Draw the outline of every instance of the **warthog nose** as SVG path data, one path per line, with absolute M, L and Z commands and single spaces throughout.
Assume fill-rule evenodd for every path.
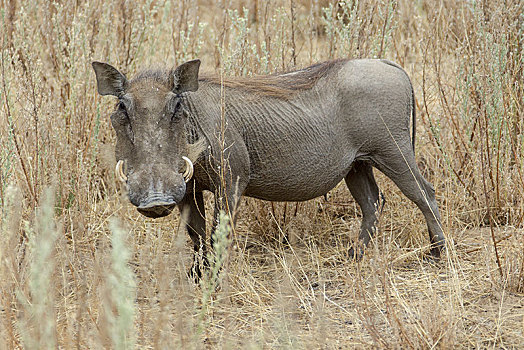
M 176 203 L 173 197 L 157 196 L 150 196 L 143 200 L 137 208 L 140 213 L 148 217 L 156 218 L 166 216 L 171 212 L 174 207 Z
M 138 207 L 138 209 L 146 210 L 149 209 L 156 207 L 169 206 L 175 205 L 176 204 L 174 200 L 170 197 L 168 198 L 146 198 L 146 200 L 142 201 Z

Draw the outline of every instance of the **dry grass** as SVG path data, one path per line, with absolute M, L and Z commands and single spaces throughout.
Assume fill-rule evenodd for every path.
M 524 346 L 524 182 L 523 178 L 524 128 L 524 4 L 520 1 L 356 1 L 334 2 L 315 0 L 127 1 L 53 2 L 12 0 L 1 4 L 0 116 L 0 349 L 21 348 L 373 348 L 520 348 Z M 141 217 L 123 197 L 112 174 L 114 137 L 107 118 L 113 101 L 97 97 L 91 60 L 108 61 L 131 75 L 142 67 L 162 61 L 172 65 L 199 56 L 206 71 L 243 75 L 281 71 L 330 58 L 375 56 L 391 59 L 403 65 L 412 78 L 418 99 L 419 124 L 416 155 L 423 173 L 435 186 L 449 243 L 445 257 L 438 263 L 423 260 L 428 241 L 424 219 L 387 178 L 377 176 L 387 200 L 377 235 L 361 263 L 347 261 L 347 247 L 359 229 L 359 209 L 342 184 L 328 198 L 298 204 L 266 203 L 244 198 L 230 249 L 219 277 L 196 285 L 185 276 L 191 260 L 188 238 L 178 232 L 178 215 L 152 221 Z

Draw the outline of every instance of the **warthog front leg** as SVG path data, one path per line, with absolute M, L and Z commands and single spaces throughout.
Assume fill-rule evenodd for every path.
M 206 231 L 205 210 L 202 192 L 187 193 L 183 200 L 179 205 L 181 215 L 182 225 L 185 222 L 186 227 L 193 244 L 194 250 L 194 261 L 190 273 L 195 279 L 199 279 L 202 275 L 201 261 L 206 269 L 209 265 L 207 257 L 206 240 Z
M 238 205 L 240 197 L 238 190 L 233 191 L 229 185 L 227 190 L 221 193 L 219 192 L 215 194 L 214 212 L 213 219 L 213 226 L 211 240 L 211 247 L 214 247 L 215 241 L 214 234 L 218 226 L 220 217 L 221 211 L 230 217 L 229 224 L 234 226 L 235 220 L 236 215 L 235 214 L 237 205 Z M 245 185 L 241 188 L 242 192 L 244 191 Z

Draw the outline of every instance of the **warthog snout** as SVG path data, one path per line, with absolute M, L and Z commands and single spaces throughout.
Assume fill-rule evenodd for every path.
M 157 218 L 165 216 L 171 213 L 172 209 L 183 199 L 186 191 L 186 183 L 183 174 L 172 171 L 169 167 L 156 164 L 152 166 L 146 167 L 136 171 L 130 171 L 127 177 L 127 181 L 128 195 L 131 202 L 137 209 L 140 213 L 148 217 Z
M 155 218 L 166 216 L 170 214 L 176 203 L 173 197 L 167 197 L 162 194 L 153 194 L 153 196 L 146 198 L 137 208 L 138 211 L 145 216 Z
M 130 202 L 135 205 L 140 213 L 146 216 L 156 218 L 165 216 L 169 214 L 177 203 L 179 203 L 185 194 L 185 184 L 193 177 L 193 164 L 189 158 L 182 156 L 185 166 L 184 173 L 175 174 L 170 168 L 156 165 L 141 171 L 133 173 L 129 178 L 124 171 L 125 162 L 122 160 L 118 160 L 115 170 L 115 177 L 128 186 Z M 163 180 L 153 181 L 152 178 L 159 178 L 159 176 L 153 176 L 153 172 L 160 174 L 168 174 L 167 178 Z M 144 182 L 149 183 L 149 187 L 142 186 Z

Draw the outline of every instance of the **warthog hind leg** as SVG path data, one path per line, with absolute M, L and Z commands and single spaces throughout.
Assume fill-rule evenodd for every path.
M 365 247 L 371 239 L 376 229 L 377 215 L 379 207 L 379 190 L 374 177 L 371 164 L 363 161 L 355 161 L 351 170 L 345 178 L 346 183 L 352 195 L 360 207 L 362 212 L 362 219 L 358 243 L 357 241 L 349 251 L 349 257 L 357 260 L 361 258 Z
M 415 160 L 414 154 L 412 149 L 407 147 L 403 150 L 402 155 L 392 156 L 391 155 L 377 158 L 376 166 L 397 185 L 404 195 L 417 205 L 422 212 L 426 220 L 431 244 L 431 253 L 434 257 L 438 258 L 445 245 L 445 239 L 442 228 L 440 215 L 435 196 L 435 191 L 432 185 L 421 175 Z

